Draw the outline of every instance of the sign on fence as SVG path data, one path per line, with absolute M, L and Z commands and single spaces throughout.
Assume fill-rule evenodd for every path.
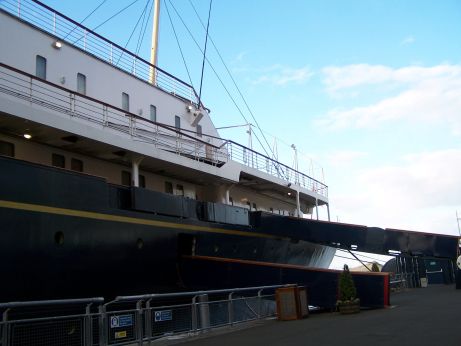
M 154 320 L 155 322 L 170 321 L 172 320 L 172 310 L 164 310 L 160 311 L 155 311 L 154 316 Z
M 131 326 L 133 325 L 133 315 L 115 315 L 110 318 L 110 324 L 111 328 L 115 328 Z

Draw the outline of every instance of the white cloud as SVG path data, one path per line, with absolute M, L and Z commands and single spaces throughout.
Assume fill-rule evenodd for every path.
M 332 204 L 337 210 L 332 215 L 339 214 L 341 221 L 386 227 L 438 233 L 456 234 L 455 210 L 460 207 L 461 185 L 458 180 L 461 175 L 461 149 L 444 150 L 403 156 L 398 165 L 390 165 L 365 170 L 355 176 L 351 176 L 350 186 L 354 186 L 354 192 L 347 191 L 342 195 L 333 196 Z
M 396 69 L 380 65 L 369 65 L 363 64 L 340 67 L 328 67 L 322 70 L 325 76 L 324 82 L 328 91 L 332 96 L 352 90 L 356 92 L 370 90 L 370 86 L 386 85 L 393 86 L 398 90 L 396 95 L 386 97 L 372 104 L 346 109 L 334 109 L 328 112 L 324 118 L 319 120 L 319 124 L 327 128 L 336 129 L 350 127 L 362 128 L 372 126 L 384 121 L 400 119 L 409 119 L 413 118 L 419 121 L 428 121 L 449 122 L 452 126 L 454 134 L 461 132 L 461 119 L 458 114 L 461 107 L 461 65 L 440 65 L 432 67 L 423 67 L 413 66 Z
M 417 40 L 411 35 L 410 35 L 406 37 L 399 43 L 402 45 L 408 45 L 412 44 Z
M 235 59 L 237 62 L 241 62 L 247 54 L 247 52 L 246 51 L 242 51 L 244 52 L 240 52 L 239 55 L 238 53 Z
M 274 65 L 268 68 L 267 68 L 263 75 L 262 75 L 253 82 L 253 84 L 271 84 L 279 86 L 286 86 L 287 84 L 294 83 L 300 84 L 305 82 L 311 78 L 314 74 L 310 68 L 306 66 L 299 68 L 293 68 L 280 65 Z
M 361 151 L 345 150 L 340 150 L 342 151 L 337 151 L 329 154 L 326 158 L 326 160 L 329 164 L 330 166 L 334 167 L 338 167 L 342 166 L 349 165 L 355 162 L 356 160 L 365 158 L 367 155 L 367 153 Z

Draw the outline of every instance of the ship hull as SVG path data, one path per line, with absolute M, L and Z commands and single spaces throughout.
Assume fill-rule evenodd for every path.
M 335 250 L 320 245 L 273 236 L 256 229 L 251 225 L 211 222 L 204 220 L 200 202 L 187 202 L 192 211 L 188 217 L 183 210 L 169 210 L 169 215 L 138 210 L 149 204 L 148 198 L 140 205 L 135 188 L 109 185 L 104 179 L 7 158 L 0 158 L 0 217 L 2 221 L 0 236 L 0 275 L 3 283 L 0 288 L 0 301 L 70 298 L 90 296 L 103 296 L 109 298 L 114 296 L 191 289 L 201 286 L 190 271 L 190 267 L 182 265 L 184 259 L 196 256 L 212 256 L 216 258 L 246 260 L 267 263 L 281 263 L 307 266 L 328 267 Z M 222 286 L 224 274 L 218 271 L 208 273 L 207 288 Z M 274 273 L 262 270 L 259 274 L 264 282 L 280 282 L 278 277 L 264 277 Z M 239 278 L 238 282 L 226 281 L 226 286 L 245 285 L 245 278 Z M 163 211 L 167 205 L 179 205 L 171 202 L 172 196 L 165 196 Z M 151 203 L 163 203 L 158 195 Z

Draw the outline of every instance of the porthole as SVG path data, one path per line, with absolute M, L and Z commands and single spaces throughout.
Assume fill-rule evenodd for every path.
M 143 248 L 144 244 L 143 240 L 140 238 L 138 238 L 136 244 L 136 245 L 139 250 Z
M 56 232 L 54 236 L 55 243 L 60 246 L 63 245 L 64 241 L 64 236 L 63 232 L 59 231 L 60 232 Z

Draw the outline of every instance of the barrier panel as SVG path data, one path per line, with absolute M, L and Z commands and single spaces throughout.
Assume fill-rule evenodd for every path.
M 206 331 L 210 329 L 275 316 L 275 289 L 283 287 L 295 287 L 295 285 L 275 285 L 243 288 L 145 295 L 137 296 L 122 296 L 104 304 L 104 298 L 18 302 L 0 304 L 0 311 L 2 318 L 0 322 L 0 346 L 32 345 L 37 346 L 55 346 L 130 345 L 139 344 L 174 334 L 195 333 Z

